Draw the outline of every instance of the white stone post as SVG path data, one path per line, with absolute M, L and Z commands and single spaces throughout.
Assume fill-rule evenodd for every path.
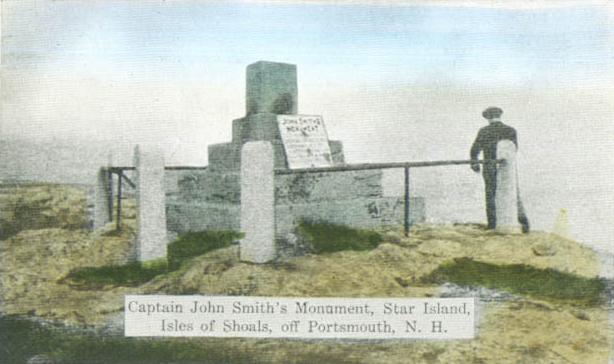
M 277 254 L 275 243 L 274 181 L 274 151 L 270 142 L 263 141 L 247 142 L 242 148 L 241 157 L 241 211 L 240 220 L 241 230 L 245 235 L 240 244 L 240 260 L 258 263 L 266 263 L 276 258 Z
M 167 257 L 167 238 L 164 175 L 164 159 L 163 152 L 155 148 L 145 148 L 136 146 L 134 153 L 135 177 L 137 209 L 137 224 L 136 257 L 137 261 L 142 262 Z
M 497 185 L 495 197 L 496 209 L 496 231 L 502 233 L 520 233 L 520 228 L 518 221 L 518 207 L 517 200 L 518 196 L 517 189 L 516 166 L 516 146 L 512 141 L 506 140 L 502 140 L 497 145 L 497 159 L 504 159 L 504 162 L 497 165 Z
M 96 231 L 102 229 L 105 225 L 111 221 L 111 207 L 109 202 L 112 197 L 112 187 L 110 184 L 109 172 L 108 168 L 103 167 L 99 169 L 97 174 L 95 191 L 94 212 L 93 230 Z

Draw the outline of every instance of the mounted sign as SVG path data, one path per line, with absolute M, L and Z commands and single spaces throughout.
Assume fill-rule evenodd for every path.
M 327 167 L 332 166 L 332 158 L 328 138 L 322 117 L 318 115 L 278 115 L 277 118 L 279 129 L 286 154 L 289 168 L 293 169 L 304 168 Z

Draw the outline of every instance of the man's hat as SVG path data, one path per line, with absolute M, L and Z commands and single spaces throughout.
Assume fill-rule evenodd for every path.
M 497 107 L 488 107 L 488 108 L 484 110 L 482 114 L 484 118 L 489 119 L 497 118 L 501 116 L 503 114 L 503 110 L 501 108 Z

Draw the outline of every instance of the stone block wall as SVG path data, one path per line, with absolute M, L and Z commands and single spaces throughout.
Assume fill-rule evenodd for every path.
M 318 222 L 318 221 L 349 226 L 355 228 L 374 228 L 388 226 L 402 226 L 404 219 L 404 199 L 400 197 L 379 197 L 375 198 L 357 198 L 353 199 L 324 201 L 309 203 L 276 205 L 276 235 L 278 239 L 285 239 L 302 220 Z M 415 223 L 424 222 L 425 207 L 423 198 L 413 197 L 410 201 L 410 222 Z
M 301 173 L 282 175 L 278 175 L 275 180 L 276 196 L 276 205 L 292 204 L 319 203 L 334 200 L 347 200 L 363 198 L 378 198 L 383 196 L 381 183 L 382 173 L 380 170 L 366 170 L 364 171 L 354 171 L 311 173 Z
M 174 237 L 179 234 L 191 231 L 218 230 L 232 230 L 239 231 L 240 225 L 240 204 L 225 204 L 195 201 L 183 201 L 175 199 L 167 200 L 167 227 L 170 236 Z
M 240 204 L 240 183 L 239 185 L 240 176 L 238 171 L 222 173 L 216 173 L 208 171 L 190 171 L 184 172 L 178 183 L 177 199 L 185 201 L 192 201 L 218 203 L 236 204 Z
M 300 220 L 325 221 L 361 228 L 403 224 L 403 197 L 384 197 L 381 184 L 382 172 L 378 170 L 353 171 L 281 175 L 275 176 L 276 232 L 277 238 L 283 238 L 294 229 Z M 214 173 L 210 171 L 185 171 L 180 179 L 178 193 L 167 197 L 167 227 L 173 235 L 189 231 L 214 230 L 240 230 L 240 176 L 238 172 L 226 173 Z M 424 200 L 415 196 L 411 201 L 410 217 L 413 222 L 423 222 L 425 215 Z

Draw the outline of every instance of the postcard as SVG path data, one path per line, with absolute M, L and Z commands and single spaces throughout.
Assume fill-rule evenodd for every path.
M 0 212 L 0 363 L 614 363 L 614 92 L 614 6 L 606 1 L 376 1 L 4 0 L 1 5 Z

